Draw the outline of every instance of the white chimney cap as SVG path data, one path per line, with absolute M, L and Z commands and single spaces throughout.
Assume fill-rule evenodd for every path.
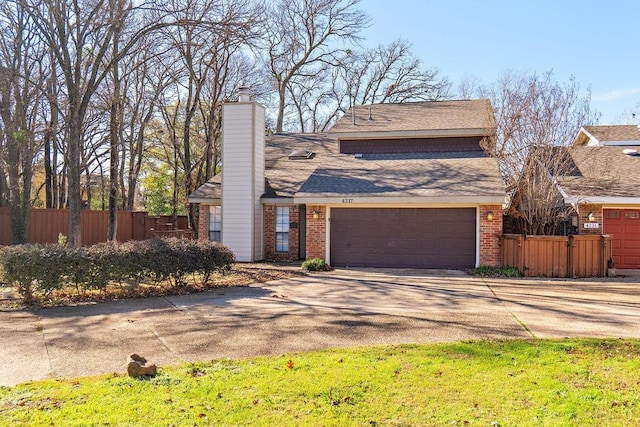
M 248 87 L 239 87 L 238 92 L 239 90 L 239 95 L 238 102 L 251 102 L 251 89 Z

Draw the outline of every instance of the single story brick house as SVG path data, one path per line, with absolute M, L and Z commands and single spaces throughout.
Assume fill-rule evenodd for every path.
M 612 236 L 612 253 L 615 267 L 623 269 L 640 269 L 640 127 L 635 125 L 616 125 L 614 126 L 585 126 L 580 129 L 571 146 L 567 150 L 572 160 L 572 168 L 563 176 L 557 177 L 558 188 L 565 202 L 571 204 L 577 212 L 578 234 L 606 234 Z
M 499 237 L 502 233 L 502 207 L 505 197 L 505 190 L 497 160 L 488 156 L 483 149 L 495 137 L 495 121 L 489 100 L 440 101 L 357 106 L 348 111 L 328 133 L 265 135 L 264 108 L 252 100 L 250 92 L 242 88 L 238 102 L 223 105 L 222 173 L 211 179 L 189 196 L 189 202 L 200 204 L 199 237 L 220 241 L 231 248 L 240 262 L 324 258 L 330 265 L 348 267 L 462 268 L 484 265 L 500 265 Z

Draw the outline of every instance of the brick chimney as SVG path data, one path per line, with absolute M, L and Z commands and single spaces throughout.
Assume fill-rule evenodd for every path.
M 250 88 L 240 87 L 238 102 L 223 104 L 222 130 L 222 242 L 234 252 L 238 261 L 243 262 L 263 260 L 263 211 L 260 199 L 264 191 L 265 112 L 264 107 L 252 100 Z

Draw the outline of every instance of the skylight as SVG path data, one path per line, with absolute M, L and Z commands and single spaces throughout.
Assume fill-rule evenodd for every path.
M 297 150 L 293 150 L 289 155 L 288 158 L 292 160 L 301 160 L 313 158 L 314 154 L 312 151 L 308 150 L 300 149 L 295 149 Z

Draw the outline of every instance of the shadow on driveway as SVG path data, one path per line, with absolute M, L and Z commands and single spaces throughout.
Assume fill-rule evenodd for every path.
M 49 377 L 71 377 L 124 371 L 127 356 L 137 353 L 162 366 L 182 362 L 267 355 L 328 348 L 377 344 L 445 342 L 470 339 L 500 339 L 578 336 L 640 337 L 640 299 L 636 283 L 613 283 L 531 280 L 484 279 L 460 274 L 434 275 L 419 271 L 339 270 L 245 287 L 226 288 L 198 294 L 26 311 L 3 312 L 0 316 L 0 331 L 4 339 L 0 359 L 13 361 L 0 365 L 0 386 Z

